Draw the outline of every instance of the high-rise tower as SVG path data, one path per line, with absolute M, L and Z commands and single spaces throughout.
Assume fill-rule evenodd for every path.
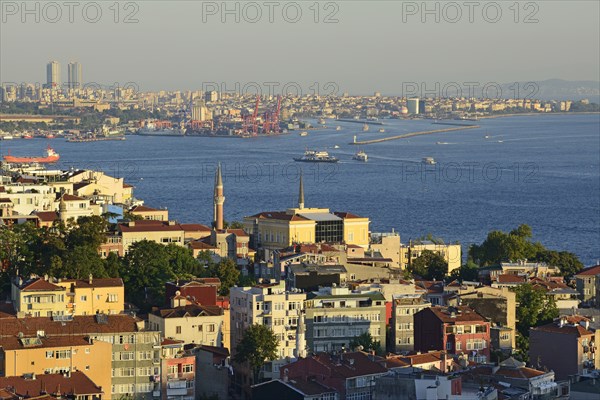
M 217 230 L 222 230 L 224 225 L 223 212 L 223 207 L 225 199 L 223 192 L 223 184 L 221 170 L 221 166 L 219 162 L 217 169 L 215 178 L 214 197 L 214 228 Z
M 60 64 L 56 61 L 50 61 L 47 65 L 46 71 L 47 73 L 47 87 L 51 88 L 55 87 L 59 87 L 61 83 L 60 76 Z
M 76 89 L 82 87 L 82 65 L 78 62 L 70 62 L 68 65 L 68 85 L 69 89 Z

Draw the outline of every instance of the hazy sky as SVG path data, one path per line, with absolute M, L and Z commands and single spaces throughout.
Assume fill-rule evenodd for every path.
M 77 2 L 70 23 L 69 8 L 60 0 L 50 7 L 44 3 L 28 2 L 31 13 L 27 14 L 19 1 L 0 0 L 2 11 L 0 30 L 0 81 L 5 82 L 45 82 L 45 64 L 52 59 L 61 63 L 63 81 L 67 80 L 67 63 L 74 59 L 82 63 L 85 82 L 117 83 L 136 82 L 142 90 L 169 89 L 200 89 L 209 82 L 225 83 L 231 90 L 235 83 L 298 82 L 303 91 L 309 91 L 313 81 L 322 88 L 328 82 L 336 82 L 339 91 L 361 94 L 377 91 L 398 94 L 405 82 L 501 82 L 540 80 L 554 78 L 573 80 L 600 80 L 599 1 L 553 1 L 519 2 L 515 8 L 514 1 L 428 2 L 427 7 L 433 13 L 425 14 L 421 2 L 383 1 L 341 1 L 317 3 L 320 13 L 315 15 L 315 1 L 228 2 L 227 6 L 236 12 L 225 14 L 221 2 L 183 1 L 152 1 L 118 2 L 119 14 L 115 15 L 115 1 Z M 123 23 L 129 13 L 139 22 Z M 329 14 L 331 19 L 333 23 L 323 22 Z M 97 17 L 98 6 L 103 15 Z M 270 22 L 269 9 L 274 10 Z M 259 8 L 263 16 L 256 17 Z

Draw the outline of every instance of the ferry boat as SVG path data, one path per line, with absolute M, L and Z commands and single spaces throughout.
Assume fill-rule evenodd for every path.
M 304 137 L 308 136 L 308 132 L 304 131 L 300 133 L 299 136 Z
M 367 162 L 368 160 L 368 156 L 364 151 L 360 150 L 353 156 L 353 159 L 356 160 L 364 162 Z
M 435 165 L 436 163 L 436 162 L 433 157 L 425 157 L 422 159 L 422 163 L 430 165 Z
M 60 155 L 54 151 L 50 146 L 46 150 L 46 157 L 19 157 L 11 156 L 9 151 L 9 154 L 3 157 L 3 160 L 8 163 L 55 163 L 60 159 Z
M 369 125 L 365 123 L 363 126 L 362 130 L 364 131 L 368 131 L 369 129 Z
M 329 155 L 329 153 L 325 151 L 306 150 L 303 156 L 301 157 L 294 158 L 294 161 L 303 162 L 311 162 L 332 163 L 336 163 L 340 160 L 335 157 Z

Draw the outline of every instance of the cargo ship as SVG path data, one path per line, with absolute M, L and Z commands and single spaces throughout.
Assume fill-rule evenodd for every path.
M 60 155 L 51 148 L 49 146 L 46 150 L 46 157 L 19 157 L 11 156 L 9 151 L 9 154 L 3 157 L 4 162 L 11 163 L 19 163 L 23 164 L 28 163 L 55 163 L 60 159 Z

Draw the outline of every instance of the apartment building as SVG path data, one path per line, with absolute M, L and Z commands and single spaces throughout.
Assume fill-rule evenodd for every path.
M 390 350 L 398 353 L 410 351 L 414 350 L 414 326 L 413 315 L 420 311 L 431 306 L 431 304 L 425 301 L 421 294 L 405 294 L 401 295 L 394 295 L 392 303 L 392 314 L 390 331 L 391 335 L 390 342 Z
M 563 316 L 551 323 L 530 329 L 529 346 L 529 357 L 534 367 L 541 369 L 546 368 L 554 372 L 558 380 L 568 379 L 570 375 L 582 374 L 600 367 L 600 352 L 597 347 L 600 342 L 600 330 L 593 331 L 587 318 L 579 316 Z
M 466 357 L 471 361 L 478 363 L 483 363 L 489 360 L 490 352 L 490 323 L 482 316 L 468 306 L 449 307 L 435 306 L 420 311 L 414 315 L 414 321 L 415 351 L 426 352 L 434 350 L 445 350 L 450 354 Z
M 297 329 L 304 306 L 305 294 L 295 290 L 286 291 L 284 281 L 277 283 L 272 281 L 268 283 L 261 283 L 252 287 L 233 287 L 230 292 L 231 338 L 232 355 L 235 355 L 235 347 L 241 340 L 246 329 L 254 324 L 265 325 L 272 329 L 279 340 L 278 354 L 279 358 L 267 364 L 263 373 L 266 380 L 279 376 L 279 368 L 286 363 L 286 358 L 298 357 L 298 352 L 305 352 L 306 345 L 302 337 L 297 337 Z
M 135 243 L 144 240 L 153 241 L 157 243 L 168 245 L 169 244 L 175 244 L 184 247 L 185 237 L 184 229 L 180 225 L 174 221 L 141 220 L 143 221 L 133 221 L 118 224 L 116 233 L 121 239 L 122 250 L 125 255 L 128 251 L 130 246 Z
M 137 205 L 130 209 L 129 213 L 133 215 L 141 218 L 145 220 L 165 221 L 169 221 L 168 214 L 168 209 L 157 209 L 146 206 L 141 205 Z
M 600 304 L 600 265 L 596 265 L 582 270 L 577 274 L 575 275 L 577 292 L 578 291 L 580 300 L 585 303 L 594 306 Z
M 188 353 L 184 351 L 184 341 L 165 339 L 161 343 L 161 374 L 159 380 L 153 379 L 156 381 L 153 393 L 153 397 L 158 397 L 164 400 L 195 400 L 195 394 L 196 374 L 195 355 Z
M 118 314 L 124 311 L 124 285 L 121 278 L 95 278 L 91 276 L 86 280 L 69 279 L 63 280 L 46 276 L 42 278 L 35 276 L 25 281 L 20 276 L 13 280 L 11 287 L 11 299 L 16 312 L 19 317 L 28 316 L 32 317 L 72 315 L 93 315 L 97 313 L 110 314 Z
M 102 388 L 105 399 L 111 399 L 110 389 L 111 385 L 111 343 L 96 341 L 87 336 L 47 336 L 41 328 L 35 335 L 0 336 L 0 376 L 20 377 L 25 375 L 34 376 L 47 376 L 47 374 L 65 374 L 84 373 L 93 378 L 95 384 Z
M 148 315 L 148 323 L 151 330 L 156 330 L 160 331 L 163 337 L 169 339 L 182 341 L 188 344 L 202 344 L 212 346 L 223 346 L 223 334 L 224 314 L 222 308 L 214 305 L 209 305 L 189 304 L 186 299 L 179 296 L 172 298 L 171 307 L 165 308 L 154 308 Z
M 60 340 L 73 336 L 85 336 L 94 342 L 98 341 L 110 344 L 111 349 L 106 348 L 106 353 L 111 357 L 110 390 L 106 388 L 106 394 L 116 398 L 127 396 L 137 399 L 151 399 L 154 386 L 151 377 L 160 375 L 161 362 L 160 345 L 160 331 L 146 331 L 144 321 L 136 317 L 123 314 L 114 315 L 100 314 L 92 316 L 65 316 L 19 318 L 5 314 L 0 314 L 0 339 L 23 336 L 32 338 L 39 336 Z
M 346 287 L 325 287 L 318 291 L 309 293 L 305 302 L 306 320 L 306 340 L 308 348 L 314 352 L 325 352 L 346 349 L 350 349 L 350 342 L 358 336 L 364 333 L 370 333 L 373 339 L 380 342 L 383 347 L 386 343 L 386 313 L 385 298 L 381 292 L 352 292 Z
M 0 377 L 0 397 L 4 400 L 16 400 L 28 398 L 42 400 L 59 400 L 65 398 L 71 400 L 107 400 L 111 397 L 105 393 L 105 388 L 97 384 L 95 380 L 92 380 L 90 375 L 83 372 L 79 371 L 67 374 L 37 374 L 33 373 L 22 376 Z

